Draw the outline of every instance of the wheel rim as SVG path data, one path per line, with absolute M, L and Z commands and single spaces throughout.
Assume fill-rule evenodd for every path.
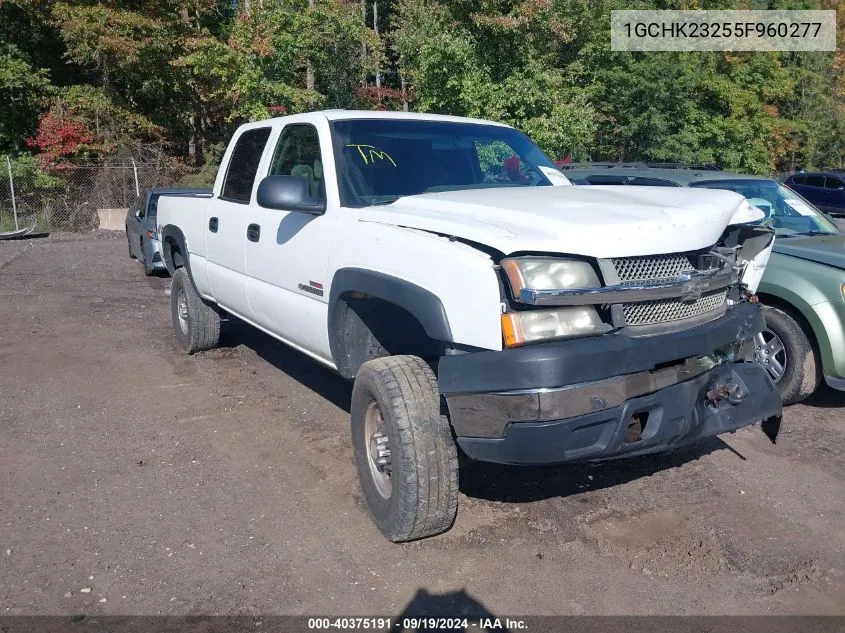
M 775 383 L 779 382 L 783 377 L 786 371 L 788 361 L 784 345 L 782 340 L 776 333 L 769 329 L 765 329 L 755 337 L 755 343 L 756 347 L 754 355 L 754 360 L 762 365 Z
M 188 304 L 185 291 L 182 288 L 177 295 L 177 315 L 180 327 L 183 332 L 187 334 L 188 328 Z
M 367 460 L 372 480 L 379 494 L 385 499 L 389 499 L 392 493 L 392 468 L 390 447 L 384 420 L 377 402 L 372 401 L 369 405 L 365 414 L 365 426 L 364 430 L 367 454 Z

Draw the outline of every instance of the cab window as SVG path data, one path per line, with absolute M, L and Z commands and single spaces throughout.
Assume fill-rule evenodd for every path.
M 275 149 L 268 175 L 286 175 L 297 176 L 305 178 L 309 184 L 311 196 L 316 199 L 324 198 L 323 165 L 321 157 L 318 131 L 312 125 L 304 124 L 295 124 L 287 126 L 283 129 Z
M 250 200 L 258 166 L 270 133 L 271 129 L 267 127 L 245 131 L 238 139 L 230 159 L 223 187 L 221 198 L 238 203 L 248 203 Z

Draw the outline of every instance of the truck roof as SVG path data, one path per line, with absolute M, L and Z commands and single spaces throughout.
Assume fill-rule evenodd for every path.
M 406 120 L 417 121 L 438 121 L 460 123 L 469 123 L 491 125 L 503 127 L 511 127 L 505 124 L 486 120 L 446 115 L 410 112 L 386 111 L 354 110 L 332 109 L 291 115 L 262 120 L 249 123 L 243 126 L 249 128 L 264 125 L 273 122 L 289 120 L 301 122 L 313 121 L 316 117 L 320 117 L 331 121 L 363 119 Z

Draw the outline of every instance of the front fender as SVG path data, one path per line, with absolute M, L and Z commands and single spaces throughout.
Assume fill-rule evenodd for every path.
M 447 315 L 442 303 L 438 297 L 429 291 L 408 281 L 379 272 L 357 268 L 344 268 L 336 271 L 331 283 L 328 313 L 328 321 L 332 324 L 334 312 L 337 308 L 339 299 L 344 293 L 355 292 L 361 293 L 390 302 L 406 310 L 418 320 L 428 336 L 435 340 L 452 343 L 453 338 Z

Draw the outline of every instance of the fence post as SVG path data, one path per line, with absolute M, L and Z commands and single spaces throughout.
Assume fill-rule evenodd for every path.
M 133 168 L 134 180 L 135 184 L 136 196 L 140 197 L 139 181 L 138 180 L 137 166 L 133 157 L 131 160 Z
M 11 166 L 11 162 L 8 155 L 6 157 L 8 173 L 10 181 L 10 185 L 12 204 L 14 220 L 15 228 L 15 232 L 19 229 L 17 216 L 15 194 L 12 171 Z

